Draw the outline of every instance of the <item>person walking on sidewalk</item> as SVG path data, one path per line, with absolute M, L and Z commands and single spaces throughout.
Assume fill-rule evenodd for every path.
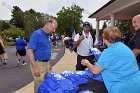
M 28 63 L 25 62 L 26 50 L 27 43 L 23 36 L 22 34 L 19 39 L 17 39 L 15 44 L 16 46 L 16 51 L 17 49 L 16 54 L 18 58 L 18 62 L 17 65 L 19 65 L 21 60 L 23 61 L 22 65 L 26 65 Z
M 46 73 L 51 71 L 51 65 L 50 61 L 51 55 L 51 44 L 50 35 L 55 32 L 55 29 L 56 31 L 58 25 L 56 19 L 54 18 L 52 18 L 48 20 L 44 26 L 44 27 L 33 32 L 30 38 L 28 49 L 28 55 L 30 60 L 31 66 L 30 64 L 31 69 L 34 79 L 34 92 L 37 92 L 38 86 L 44 78 L 44 77 Z

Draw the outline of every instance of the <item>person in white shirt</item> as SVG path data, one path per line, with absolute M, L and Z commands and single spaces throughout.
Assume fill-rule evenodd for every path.
M 89 22 L 84 22 L 83 25 L 83 30 L 81 34 L 79 33 L 75 36 L 73 44 L 73 48 L 77 48 L 77 59 L 76 70 L 81 70 L 79 71 L 85 70 L 86 67 L 81 64 L 81 60 L 84 59 L 90 60 L 88 61 L 91 62 L 93 64 L 94 64 L 94 60 L 93 62 L 94 57 L 89 54 L 89 49 L 94 47 L 94 45 L 95 45 L 99 42 L 95 41 L 97 40 L 94 35 L 94 39 L 93 36 L 90 32 L 91 26 Z

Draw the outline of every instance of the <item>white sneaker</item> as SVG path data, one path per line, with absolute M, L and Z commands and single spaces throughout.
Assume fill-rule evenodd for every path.
M 21 65 L 26 65 L 27 63 L 26 62 Z

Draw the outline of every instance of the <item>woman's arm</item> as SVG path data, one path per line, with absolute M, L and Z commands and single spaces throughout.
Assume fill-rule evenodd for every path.
M 104 69 L 90 63 L 88 60 L 84 59 L 81 61 L 81 64 L 85 66 L 94 74 L 98 74 L 104 70 Z

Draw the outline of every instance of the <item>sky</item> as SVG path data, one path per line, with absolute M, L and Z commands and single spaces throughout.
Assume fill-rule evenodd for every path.
M 96 23 L 95 19 L 91 19 L 87 17 L 92 14 L 92 13 L 96 11 L 101 7 L 106 4 L 109 0 L 0 0 L 0 21 L 1 19 L 4 20 L 10 20 L 11 18 L 11 11 L 13 6 L 17 6 L 21 8 L 21 10 L 25 11 L 26 10 L 33 9 L 37 12 L 47 13 L 47 14 L 51 15 L 56 16 L 57 13 L 61 10 L 63 6 L 65 7 L 69 7 L 74 4 L 78 5 L 79 6 L 85 10 L 82 14 L 83 18 L 82 17 L 83 21 L 89 21 L 92 25 L 94 29 L 96 27 Z

